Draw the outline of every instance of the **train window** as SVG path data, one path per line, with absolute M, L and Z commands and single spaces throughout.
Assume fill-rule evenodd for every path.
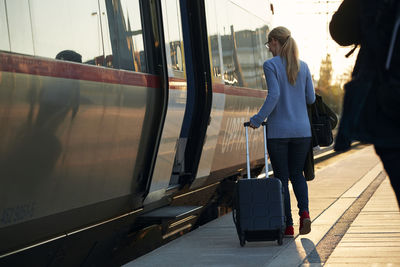
M 138 71 L 145 72 L 147 68 L 146 65 L 146 61 L 144 55 L 144 47 L 142 27 L 142 23 L 140 11 L 139 0 L 121 0 L 121 4 L 123 15 L 124 20 L 125 18 L 125 24 L 127 39 L 128 47 L 131 47 L 130 55 L 133 59 L 135 70 Z
M 44 57 L 55 58 L 58 53 L 64 50 L 73 50 L 80 54 L 84 63 L 95 64 L 95 60 L 103 55 L 101 31 L 98 14 L 98 4 L 97 0 L 82 1 L 76 0 L 71 0 L 67 1 L 59 0 L 46 1 L 40 0 L 31 0 L 29 3 L 32 25 L 34 49 L 34 55 Z M 13 17 L 9 14 L 9 18 Z
M 185 74 L 185 64 L 184 60 L 182 32 L 180 13 L 180 6 L 178 0 L 173 1 L 171 0 L 164 0 L 162 3 L 163 16 L 164 28 L 164 33 L 166 44 L 167 61 L 169 76 L 172 77 L 179 77 L 183 78 Z
M 257 18 L 254 18 L 254 25 L 256 25 L 255 36 L 255 47 L 254 51 L 255 65 L 255 73 L 257 88 L 266 89 L 266 82 L 263 70 L 263 64 L 265 60 L 272 57 L 272 55 L 264 45 L 267 40 L 266 36 L 269 31 L 269 27 L 261 20 Z
M 211 63 L 213 76 L 216 77 L 221 76 L 225 84 L 229 85 L 262 89 L 266 89 L 265 80 L 262 67 L 263 63 L 270 55 L 264 46 L 268 29 L 267 23 L 254 14 L 236 4 L 228 0 L 206 0 L 206 6 L 207 26 L 209 37 Z M 237 20 L 238 16 L 242 19 Z
M 222 80 L 223 66 L 221 63 L 222 61 L 222 52 L 221 37 L 218 31 L 218 23 L 216 11 L 215 1 L 211 0 L 205 1 L 207 22 L 208 38 L 210 46 L 209 49 L 211 68 L 212 73 L 213 77 L 213 80 L 218 79 Z
M 145 56 L 142 27 L 142 23 L 139 0 L 121 0 L 119 1 L 106 1 L 106 8 L 108 16 L 109 33 L 109 37 L 112 44 L 112 51 L 113 67 L 141 72 L 146 72 L 147 68 Z
M 223 72 L 222 76 L 225 84 L 237 86 L 248 86 L 244 78 L 242 66 L 244 63 L 245 57 L 248 51 L 243 50 L 243 40 L 240 40 L 244 37 L 241 31 L 245 30 L 247 28 L 246 21 L 246 17 L 238 13 L 239 7 L 226 0 L 220 1 L 214 0 L 215 8 L 218 12 L 217 20 L 218 30 L 221 40 L 223 68 Z M 236 19 L 237 17 L 241 17 L 240 24 Z
M 10 42 L 9 33 L 7 25 L 6 14 L 6 4 L 5 0 L 0 0 L 0 37 L 1 35 L 0 42 L 0 50 L 9 51 L 10 51 Z
M 221 40 L 222 60 L 222 78 L 226 84 L 231 85 L 239 85 L 238 78 L 235 71 L 234 54 L 233 32 L 232 31 L 235 26 L 229 23 L 229 8 L 228 6 L 229 2 L 224 0 L 220 1 L 213 0 L 218 14 L 217 16 L 218 34 Z
M 253 52 L 255 47 L 254 36 L 254 27 L 252 21 L 253 15 L 247 11 L 241 8 L 234 4 L 229 3 L 229 8 L 231 15 L 229 18 L 229 22 L 231 26 L 231 31 L 233 46 L 233 59 L 235 76 L 238 81 L 238 85 L 245 87 L 256 88 L 256 85 L 254 71 L 254 54 Z M 243 18 L 240 23 L 234 18 Z
M 8 47 L 10 49 L 5 49 L 13 52 L 25 54 L 34 54 L 33 38 L 32 33 L 32 28 L 30 20 L 31 15 L 30 8 L 28 1 L 20 0 L 15 1 L 2 1 L 2 9 L 4 8 L 3 12 L 6 16 L 2 18 L 6 18 L 7 32 L 1 29 L 2 39 L 7 40 L 7 38 L 2 37 L 8 35 Z M 3 44 L 1 48 L 3 49 Z M 7 45 L 4 46 L 7 48 Z
M 101 0 L 88 0 L 84 1 L 78 0 L 22 0 L 10 1 L 0 0 L 0 26 L 4 24 L 8 27 L 0 27 L 0 36 L 9 36 L 9 38 L 1 38 L 0 49 L 14 52 L 51 58 L 55 58 L 58 53 L 65 50 L 73 50 L 81 55 L 83 63 L 134 71 L 146 72 L 146 62 L 144 54 L 144 43 L 142 33 L 141 17 L 139 5 L 139 0 L 121 0 L 117 1 Z

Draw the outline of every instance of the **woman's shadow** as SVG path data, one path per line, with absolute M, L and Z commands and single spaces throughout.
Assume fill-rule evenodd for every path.
M 301 238 L 301 242 L 303 247 L 305 251 L 307 256 L 303 262 L 303 264 L 313 264 L 311 265 L 315 267 L 318 266 L 322 266 L 322 264 L 320 256 L 315 245 L 310 239 L 306 238 Z
M 57 135 L 57 130 L 71 112 L 71 120 L 73 120 L 79 108 L 80 89 L 78 80 L 71 79 L 67 82 L 61 83 L 52 79 L 48 78 L 41 80 L 40 85 L 31 88 L 32 93 L 29 98 L 30 110 L 26 121 L 15 133 L 15 135 L 10 142 L 5 156 L 0 158 L 0 177 L 8 180 L 9 190 L 28 195 L 34 193 L 33 188 L 40 188 L 40 183 L 45 183 L 53 171 L 62 151 L 62 145 Z M 57 54 L 56 59 L 70 62 L 82 63 L 81 55 L 71 50 L 64 50 Z M 35 95 L 36 90 L 40 90 L 39 101 L 39 105 L 36 118 L 33 114 L 35 109 L 36 103 Z M 21 183 L 16 181 L 24 181 L 24 186 L 20 186 Z

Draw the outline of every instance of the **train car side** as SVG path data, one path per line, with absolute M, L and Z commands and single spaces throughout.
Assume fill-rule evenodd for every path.
M 224 183 L 243 175 L 245 166 L 245 146 L 242 125 L 262 104 L 267 92 L 261 63 L 270 56 L 263 46 L 272 14 L 266 13 L 266 20 L 237 1 L 224 0 L 190 1 L 128 1 L 90 0 L 83 4 L 77 0 L 48 2 L 35 2 L 28 5 L 9 2 L 0 5 L 1 23 L 8 26 L 0 45 L 0 239 L 0 265 L 26 264 L 67 266 L 121 264 L 128 258 L 136 257 L 212 218 L 208 212 L 224 202 L 219 200 L 229 190 Z M 262 135 L 255 131 L 251 136 L 254 147 L 251 157 L 253 172 L 261 171 L 264 153 L 256 144 L 262 141 Z M 82 56 L 82 62 L 55 59 L 59 53 L 73 50 Z M 181 213 L 170 217 L 161 214 L 169 207 L 181 209 Z M 238 15 L 245 18 L 247 25 L 239 25 L 235 19 Z

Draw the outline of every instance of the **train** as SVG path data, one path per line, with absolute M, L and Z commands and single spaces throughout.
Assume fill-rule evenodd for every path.
M 120 265 L 218 216 L 219 207 L 229 206 L 235 181 L 246 175 L 246 152 L 243 123 L 260 108 L 268 92 L 262 66 L 264 61 L 273 56 L 264 45 L 273 20 L 273 8 L 268 0 L 126 0 L 40 0 L 14 1 L 0 0 L 0 266 L 107 266 Z M 262 131 L 250 131 L 251 173 L 256 176 L 264 167 Z

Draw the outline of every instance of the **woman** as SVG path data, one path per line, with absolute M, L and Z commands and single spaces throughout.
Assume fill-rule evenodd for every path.
M 256 129 L 268 117 L 267 124 L 268 151 L 275 177 L 281 180 L 284 190 L 284 196 L 286 223 L 285 236 L 294 236 L 293 220 L 291 214 L 290 197 L 288 186 L 288 182 L 290 178 L 298 204 L 300 219 L 300 234 L 308 234 L 311 230 L 311 223 L 308 204 L 308 187 L 302 172 L 307 154 L 311 144 L 311 131 L 306 104 L 312 104 L 315 100 L 315 93 L 309 69 L 305 62 L 299 60 L 297 44 L 286 27 L 276 27 L 268 35 L 268 41 L 266 45 L 274 57 L 264 62 L 263 66 L 268 88 L 268 95 L 260 111 L 250 119 L 251 127 Z

